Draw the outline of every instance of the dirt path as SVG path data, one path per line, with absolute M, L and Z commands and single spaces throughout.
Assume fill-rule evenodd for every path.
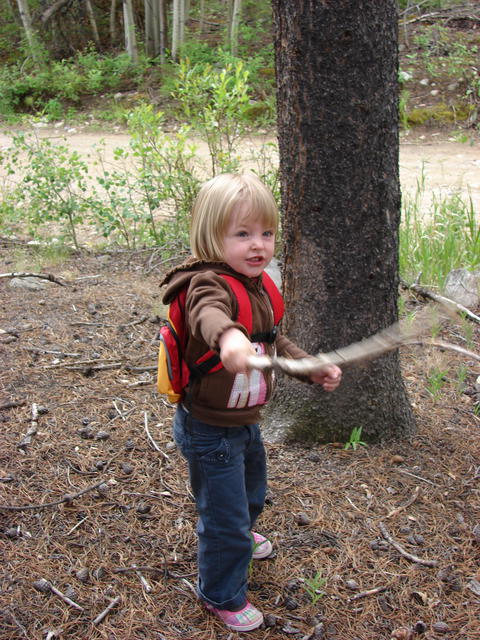
M 402 135 L 400 150 L 400 179 L 404 197 L 416 195 L 418 184 L 424 177 L 424 195 L 422 199 L 422 209 L 428 211 L 433 195 L 443 199 L 458 192 L 466 202 L 471 197 L 476 213 L 480 212 L 480 150 L 478 141 L 474 144 L 457 142 L 452 138 L 437 132 L 428 132 L 423 135 Z M 92 154 L 95 147 L 103 141 L 107 160 L 111 160 L 114 148 L 128 146 L 129 136 L 123 133 L 79 132 L 63 132 L 43 129 L 38 131 L 39 135 L 58 139 L 59 143 L 64 143 L 63 137 L 69 146 L 85 157 Z M 243 144 L 241 152 L 247 166 L 251 163 L 249 159 L 254 151 L 259 149 L 269 138 L 258 136 Z M 208 150 L 205 143 L 197 141 L 199 157 L 208 165 Z M 10 136 L 0 133 L 0 149 L 7 147 L 10 141 Z

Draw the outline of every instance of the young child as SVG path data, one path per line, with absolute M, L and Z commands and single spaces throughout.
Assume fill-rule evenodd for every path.
M 169 272 L 162 283 L 167 285 L 163 303 L 168 304 L 187 285 L 185 320 L 188 331 L 184 360 L 191 365 L 210 349 L 218 351 L 223 368 L 203 376 L 191 376 L 183 402 L 178 405 L 174 420 L 174 437 L 188 464 L 191 485 L 198 513 L 198 593 L 206 608 L 218 617 L 233 631 L 250 631 L 263 623 L 263 614 L 247 600 L 247 574 L 251 559 L 266 558 L 272 551 L 272 544 L 268 539 L 252 530 L 264 504 L 267 478 L 265 452 L 259 428 L 260 409 L 270 398 L 274 382 L 273 372 L 248 371 L 247 360 L 254 353 L 265 353 L 300 359 L 308 355 L 279 333 L 272 342 L 252 344 L 245 328 L 237 322 L 237 299 L 221 274 L 233 275 L 244 284 L 251 302 L 253 327 L 252 334 L 271 332 L 273 315 L 270 300 L 262 287 L 262 273 L 273 257 L 278 220 L 278 210 L 271 192 L 253 173 L 218 175 L 202 186 L 193 208 L 190 237 L 192 257 Z M 333 365 L 311 376 L 311 381 L 322 385 L 326 391 L 334 391 L 340 383 L 341 370 Z

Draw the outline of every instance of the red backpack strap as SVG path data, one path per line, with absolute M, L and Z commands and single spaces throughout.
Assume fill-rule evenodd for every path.
M 249 335 L 252 333 L 253 324 L 251 304 L 248 293 L 245 287 L 236 277 L 225 274 L 219 274 L 222 278 L 226 280 L 231 288 L 237 301 L 238 310 L 238 314 L 236 321 L 245 327 Z
M 184 319 L 187 289 L 185 285 L 171 303 L 169 307 L 169 315 L 168 319 L 177 333 L 181 327 L 182 333 L 181 339 L 185 343 Z M 181 348 L 183 349 L 184 345 L 182 343 Z
M 274 326 L 278 325 L 284 314 L 284 303 L 283 298 L 279 290 L 273 280 L 265 270 L 262 275 L 262 282 L 263 286 L 269 297 L 272 305 L 274 317 Z
M 237 301 L 238 313 L 235 321 L 243 325 L 247 329 L 249 336 L 252 332 L 253 322 L 251 304 L 248 294 L 245 287 L 236 277 L 225 274 L 219 274 L 229 285 Z M 201 376 L 218 371 L 223 365 L 217 352 L 209 350 L 195 362 L 195 366 L 191 367 L 191 373 L 195 376 Z

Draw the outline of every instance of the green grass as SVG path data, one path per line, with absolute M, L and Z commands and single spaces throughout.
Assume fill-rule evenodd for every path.
M 417 186 L 417 191 L 414 196 L 405 198 L 403 206 L 400 234 L 400 275 L 407 282 L 415 281 L 421 273 L 421 282 L 428 286 L 441 290 L 450 271 L 457 268 L 476 269 L 480 267 L 480 228 L 479 215 L 475 212 L 472 200 L 457 193 L 442 199 L 434 194 L 429 209 L 425 210 L 422 204 L 425 188 L 423 172 Z

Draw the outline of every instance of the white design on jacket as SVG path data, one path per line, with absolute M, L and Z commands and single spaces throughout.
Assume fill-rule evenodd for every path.
M 251 407 L 266 404 L 267 386 L 265 378 L 262 371 L 257 370 L 253 370 L 248 374 L 238 373 L 235 377 L 227 407 L 230 408 L 240 408 Z M 252 343 L 257 355 L 264 355 L 266 352 L 263 343 Z

